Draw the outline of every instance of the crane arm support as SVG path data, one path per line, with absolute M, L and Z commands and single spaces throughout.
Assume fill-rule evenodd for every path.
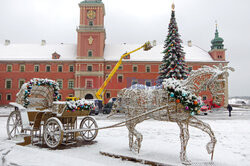
M 116 72 L 121 64 L 122 63 L 122 59 L 126 57 L 126 56 L 139 50 L 143 48 L 144 48 L 144 51 L 147 51 L 151 49 L 152 47 L 150 42 L 146 42 L 145 44 L 138 48 L 130 52 L 123 54 L 120 59 L 112 70 L 108 77 L 106 79 L 103 83 L 99 89 L 96 93 L 96 97 L 100 100 L 102 100 L 102 96 L 105 88 L 106 87 L 110 80 Z

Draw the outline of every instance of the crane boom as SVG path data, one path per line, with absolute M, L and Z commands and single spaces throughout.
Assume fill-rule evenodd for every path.
M 138 48 L 130 52 L 123 54 L 120 59 L 112 70 L 108 77 L 106 79 L 103 83 L 99 89 L 96 93 L 96 95 L 97 99 L 102 100 L 102 96 L 105 90 L 104 90 L 109 82 L 110 80 L 116 72 L 121 64 L 122 63 L 122 59 L 126 57 L 126 56 L 139 50 L 143 48 L 144 48 L 144 51 L 147 51 L 151 49 L 152 47 L 151 43 L 149 41 L 145 43 L 145 44 Z M 153 43 L 155 46 L 155 41 Z

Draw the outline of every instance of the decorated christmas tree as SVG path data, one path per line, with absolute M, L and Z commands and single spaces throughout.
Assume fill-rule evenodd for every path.
M 160 73 L 159 71 L 160 76 L 158 77 L 159 81 L 159 83 L 161 83 L 163 79 L 172 78 L 180 80 L 185 79 L 187 78 L 188 74 L 187 66 L 185 63 L 185 53 L 184 53 L 181 45 L 182 41 L 178 32 L 178 29 L 175 17 L 175 13 L 174 9 L 175 7 L 173 3 L 172 5 L 172 10 L 171 19 L 170 19 L 168 35 L 165 41 L 163 54 L 164 53 L 165 54 L 163 58 L 162 63 L 160 67 Z

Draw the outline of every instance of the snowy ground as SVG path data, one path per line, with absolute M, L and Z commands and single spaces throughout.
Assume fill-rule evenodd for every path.
M 172 165 L 181 165 L 179 158 L 180 147 L 179 134 L 179 128 L 176 123 L 164 122 L 148 120 L 137 126 L 138 131 L 142 133 L 144 137 L 140 154 L 129 151 L 128 144 L 128 132 L 126 127 L 102 130 L 98 134 L 97 138 L 90 144 L 82 143 L 72 146 L 62 146 L 57 150 L 52 150 L 48 148 L 30 145 L 24 147 L 18 145 L 7 139 L 6 126 L 7 117 L 0 117 L 0 164 L 12 166 L 16 165 L 21 166 L 49 166 L 88 165 L 92 166 L 101 165 L 125 165 L 141 165 L 141 164 L 103 156 L 98 152 L 101 151 L 144 159 Z M 212 165 L 234 165 L 245 166 L 250 165 L 250 110 L 237 108 L 233 110 L 232 117 L 228 118 L 228 112 L 223 110 L 215 111 L 206 116 L 199 116 L 197 117 L 210 124 L 218 141 L 215 148 L 214 161 Z M 209 136 L 200 130 L 190 127 L 190 138 L 187 150 L 189 159 L 196 165 L 200 165 L 209 164 L 211 156 L 207 154 L 205 146 L 209 140 Z M 123 116 L 118 116 L 108 119 L 104 116 L 100 115 L 95 117 L 99 126 L 106 126 L 123 121 Z M 9 108 L 0 108 L 0 114 L 8 114 L 10 110 Z

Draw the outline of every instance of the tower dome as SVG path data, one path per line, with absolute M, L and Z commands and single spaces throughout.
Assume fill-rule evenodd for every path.
M 217 24 L 216 27 L 215 38 L 211 41 L 212 47 L 211 45 L 211 50 L 216 49 L 224 49 L 224 45 L 223 42 L 224 42 L 223 38 L 219 37 L 219 33 L 217 28 Z

